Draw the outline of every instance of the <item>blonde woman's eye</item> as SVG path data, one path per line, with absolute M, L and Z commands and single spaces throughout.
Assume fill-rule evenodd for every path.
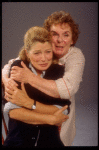
M 37 52 L 39 53 L 34 53 L 35 55 L 39 55 L 41 53 Z
M 46 53 L 51 53 L 51 51 L 46 51 Z

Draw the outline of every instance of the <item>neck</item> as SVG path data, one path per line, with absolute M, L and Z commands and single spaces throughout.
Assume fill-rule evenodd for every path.
M 42 73 L 43 72 L 35 69 L 37 73 L 38 76 L 41 76 Z
M 38 70 L 34 67 L 33 66 L 30 62 L 29 64 L 29 67 L 32 71 L 33 72 L 39 76 L 41 76 L 42 72 L 43 71 Z

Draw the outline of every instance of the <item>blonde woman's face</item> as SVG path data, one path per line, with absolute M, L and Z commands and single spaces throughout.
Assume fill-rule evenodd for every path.
M 62 24 L 52 25 L 50 29 L 50 30 L 52 37 L 52 45 L 53 51 L 58 58 L 60 58 L 64 56 L 64 55 L 68 53 L 69 47 L 70 49 L 71 44 L 73 44 L 72 35 L 71 26 L 70 28 L 69 24 L 65 23 L 64 24 L 60 25 Z
M 37 71 L 38 72 L 40 72 L 48 69 L 52 63 L 52 59 L 53 55 L 52 48 L 51 44 L 47 42 L 43 43 L 39 42 L 35 42 L 37 43 L 34 43 L 30 50 L 27 54 L 27 56 L 30 60 L 30 61 L 33 66 Z

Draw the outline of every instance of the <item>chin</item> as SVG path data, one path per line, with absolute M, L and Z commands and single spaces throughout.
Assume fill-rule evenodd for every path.
M 45 67 L 39 68 L 40 71 L 44 71 L 48 69 L 50 66 L 50 65 Z
M 58 53 L 54 53 L 58 58 L 63 56 L 63 53 L 59 52 Z

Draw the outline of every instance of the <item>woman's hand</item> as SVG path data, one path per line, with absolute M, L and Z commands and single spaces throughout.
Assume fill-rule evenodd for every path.
M 19 106 L 23 106 L 27 108 L 30 108 L 33 103 L 33 100 L 29 98 L 26 92 L 24 85 L 24 83 L 21 83 L 21 86 L 22 90 L 18 89 L 16 86 L 13 86 L 13 89 L 9 89 L 9 88 L 10 87 L 6 88 L 5 95 L 5 99 L 8 101 L 13 102 L 11 103 L 15 104 Z
M 64 115 L 62 112 L 69 107 L 67 105 L 65 106 L 54 113 L 53 117 L 52 121 L 53 119 L 52 123 L 53 122 L 52 124 L 57 126 L 61 126 L 63 122 L 67 120 L 68 118 L 69 120 L 69 116 L 68 115 Z
M 11 78 L 14 80 L 21 82 L 28 83 L 28 80 L 32 78 L 30 77 L 34 75 L 33 74 L 26 66 L 22 61 L 21 64 L 23 68 L 17 66 L 13 66 L 11 70 Z
M 18 85 L 14 80 L 10 78 L 6 78 L 6 79 L 4 84 L 5 92 L 8 87 L 10 90 L 13 90 L 13 85 L 15 87 L 19 86 Z

